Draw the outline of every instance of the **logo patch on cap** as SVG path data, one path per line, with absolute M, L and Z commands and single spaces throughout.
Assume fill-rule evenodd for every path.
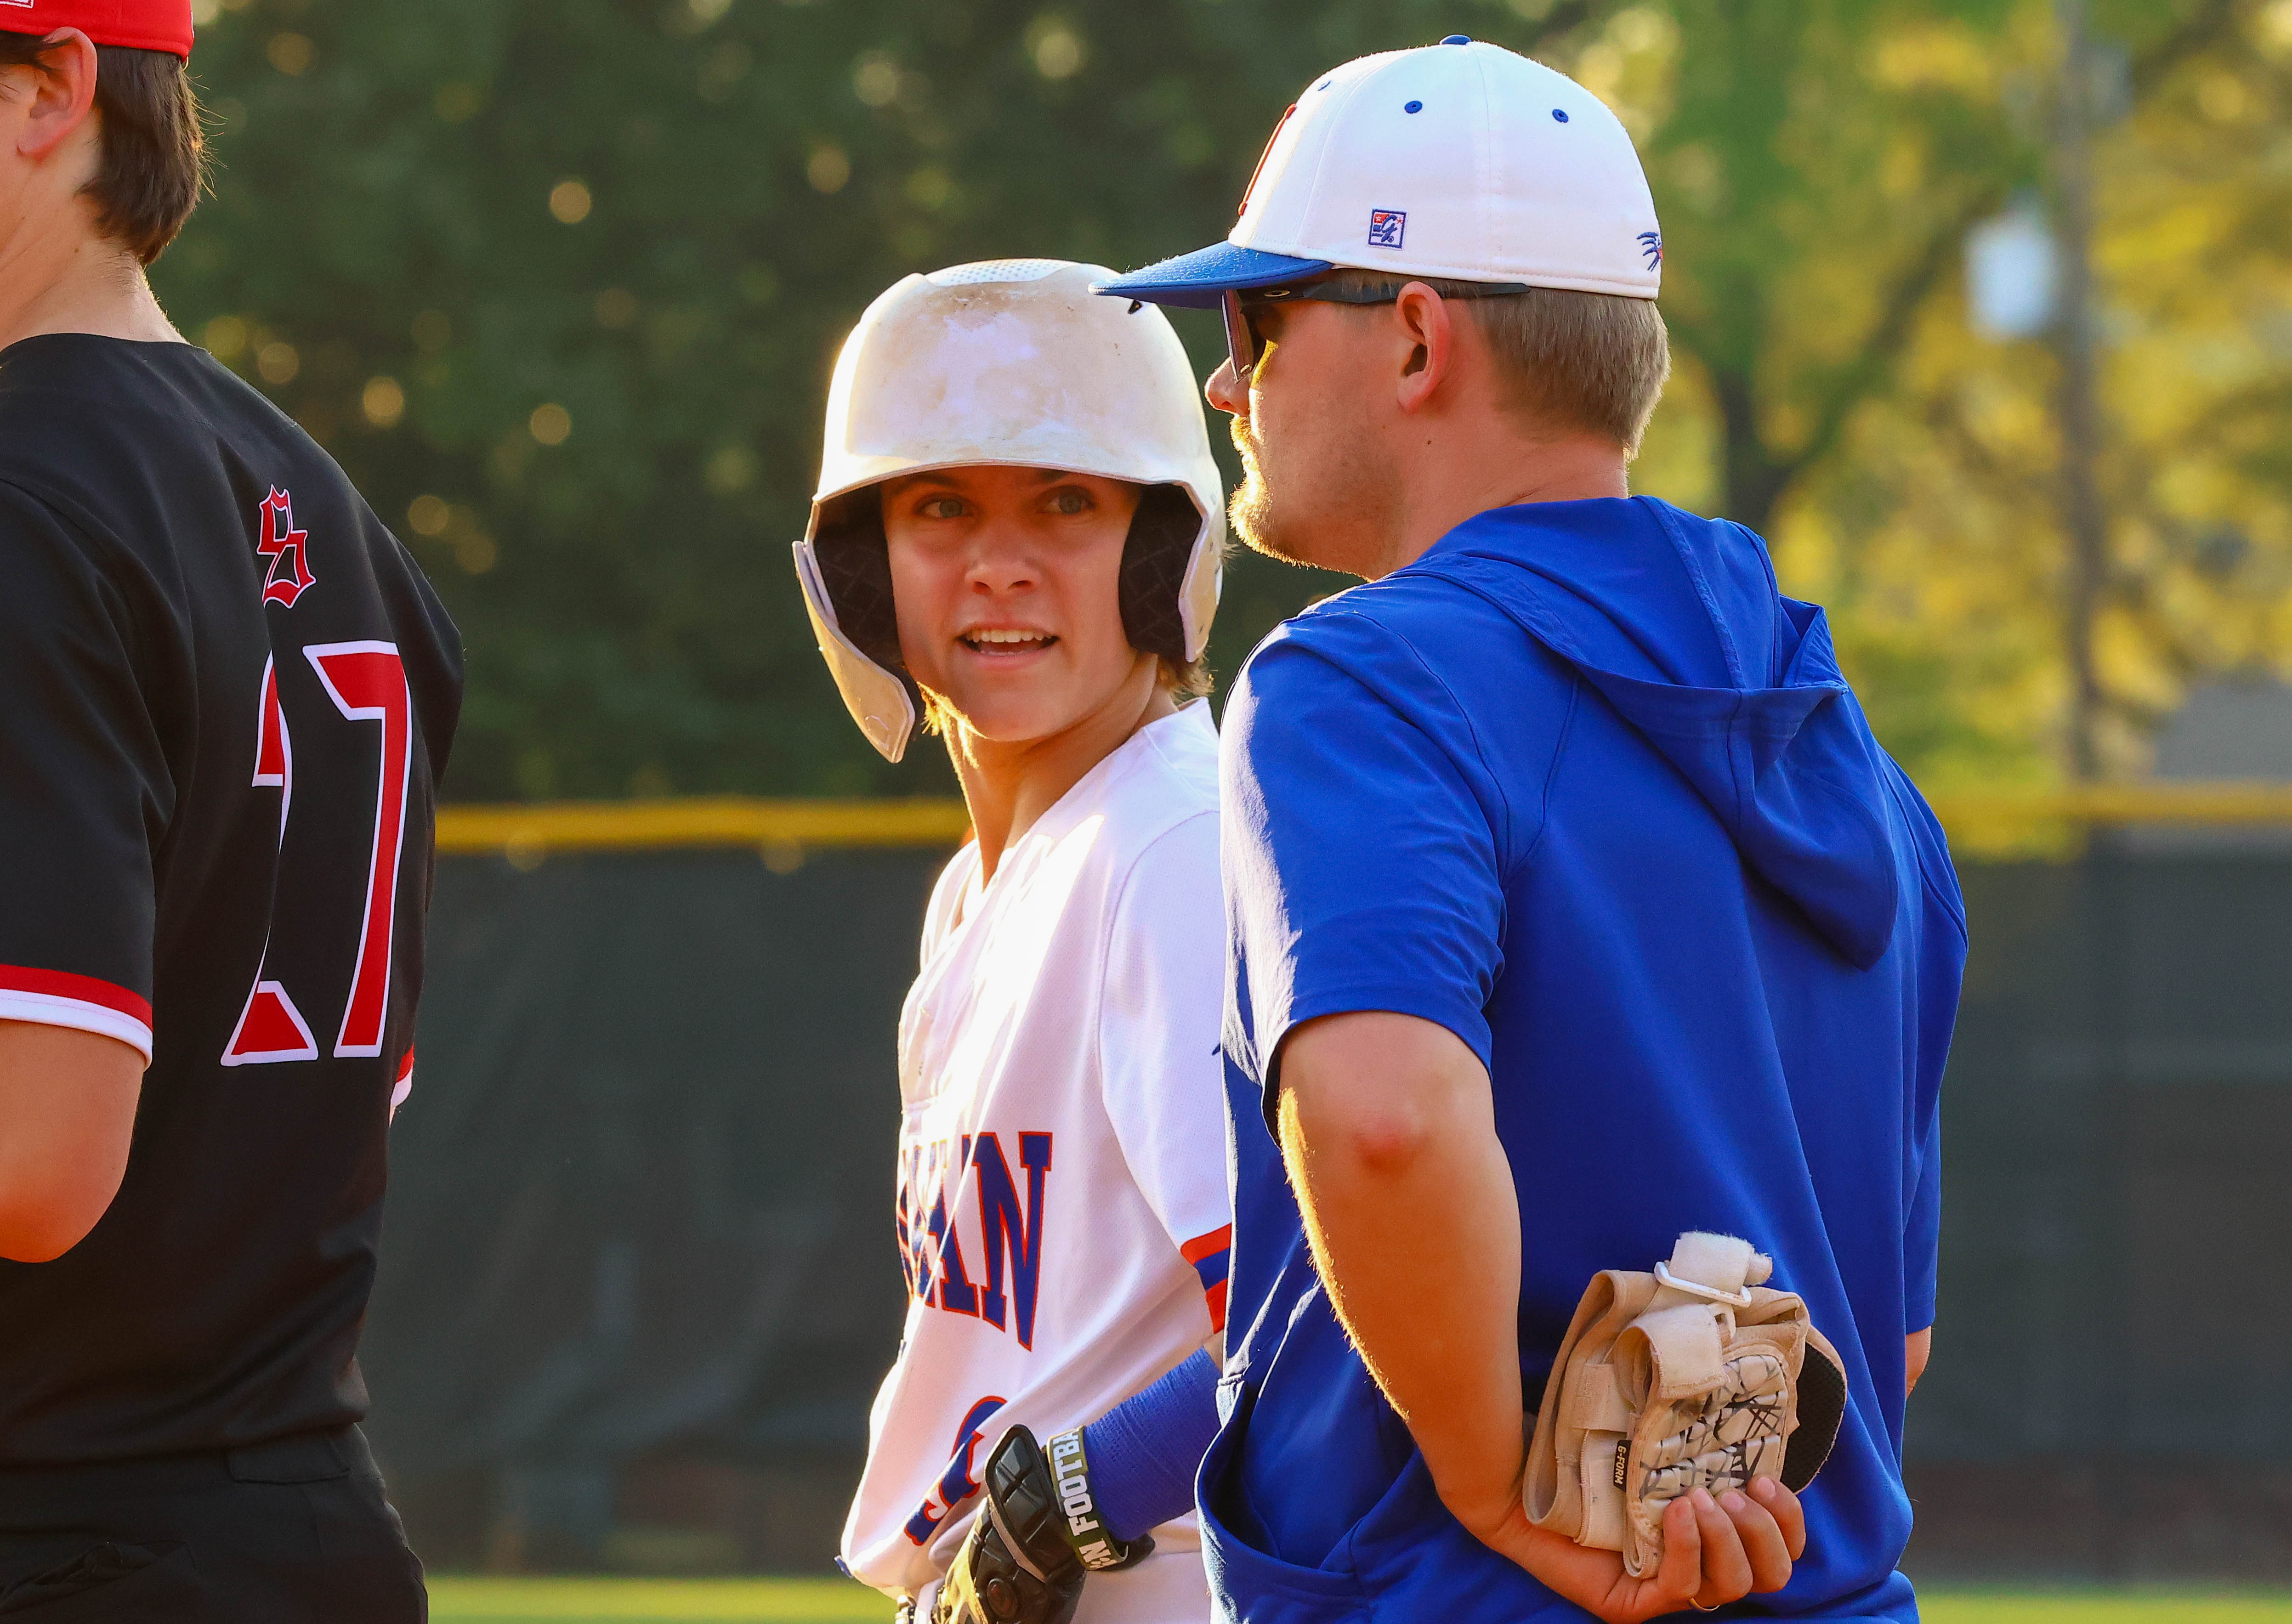
M 1399 249 L 1403 246 L 1407 216 L 1405 212 L 1378 209 L 1371 211 L 1368 234 L 1368 246 Z
M 1647 269 L 1653 269 L 1661 264 L 1663 258 L 1662 240 L 1659 232 L 1650 230 L 1640 233 L 1637 239 L 1641 245 L 1641 250 L 1647 261 Z

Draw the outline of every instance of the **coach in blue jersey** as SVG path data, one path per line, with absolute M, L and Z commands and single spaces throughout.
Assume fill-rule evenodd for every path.
M 1210 382 L 1246 462 L 1236 527 L 1257 549 L 1365 579 L 1278 630 L 1251 659 L 1224 718 L 1224 856 L 1235 975 L 1225 1037 L 1239 1177 L 1222 1429 L 1199 1477 L 1206 1552 L 1225 1619 L 1627 1620 L 1760 1596 L 1761 1615 L 1914 1620 L 1916 1600 L 1896 1566 L 1911 1524 L 1899 1463 L 1906 1395 L 1925 1359 L 1936 1284 L 1937 1092 L 1964 961 L 1963 908 L 1941 832 L 1911 784 L 1876 745 L 1836 664 L 1821 611 L 1782 596 L 1758 536 L 1626 492 L 1626 468 L 1668 370 L 1656 295 L 1662 240 L 1635 154 L 1610 112 L 1574 83 L 1502 50 L 1463 40 L 1352 62 L 1309 85 L 1276 134 L 1230 241 L 1104 285 L 1116 296 L 1224 310 L 1234 354 Z M 1579 1295 L 1597 1270 L 1650 1268 L 1690 1228 L 1749 1239 L 1842 1353 L 1851 1391 L 1836 1451 L 1800 1500 L 1777 1484 L 1672 1505 L 1662 1567 L 1634 1580 L 1616 1558 L 1531 1527 L 1522 1509 L 1523 1435 Z

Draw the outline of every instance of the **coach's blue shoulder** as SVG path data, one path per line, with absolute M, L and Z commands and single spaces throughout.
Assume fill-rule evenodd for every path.
M 1525 659 L 1531 652 L 1501 607 L 1446 575 L 1410 567 L 1375 582 L 1362 583 L 1316 603 L 1278 626 L 1263 639 L 1244 666 L 1240 680 L 1256 685 L 1301 678 L 1304 670 L 1318 665 L 1342 671 L 1391 700 L 1427 674 L 1445 673 L 1460 664 L 1505 659 L 1507 647 Z
M 1793 901 L 1850 961 L 1867 969 L 1885 953 L 1900 916 L 1902 820 L 1887 762 L 1839 669 L 1821 609 L 1782 596 L 1763 543 L 1747 528 L 1642 498 L 1521 505 L 1482 514 L 1459 527 L 1404 574 L 1435 575 L 1497 607 L 1555 656 L 1670 762 L 1727 827 L 1747 864 Z

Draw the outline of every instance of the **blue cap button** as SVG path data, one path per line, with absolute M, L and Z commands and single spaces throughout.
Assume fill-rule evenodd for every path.
M 1470 36 L 1457 35 L 1445 37 L 1438 43 L 1443 45 L 1465 45 L 1473 43 Z

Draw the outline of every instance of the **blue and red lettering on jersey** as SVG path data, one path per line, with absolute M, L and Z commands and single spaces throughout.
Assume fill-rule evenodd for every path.
M 1014 1334 L 1021 1347 L 1031 1351 L 1037 1309 L 1047 1178 L 1053 1166 L 1053 1134 L 1020 1132 L 1015 1171 L 998 1133 L 989 1132 L 953 1140 L 911 1145 L 902 1157 L 895 1220 L 903 1273 L 911 1295 L 927 1306 L 972 1317 Z M 965 1210 L 974 1210 L 981 1280 L 972 1274 L 963 1248 Z
M 934 1489 L 905 1525 L 905 1535 L 918 1547 L 924 1546 L 948 1515 L 983 1486 L 975 1475 L 976 1454 L 984 1438 L 984 1425 L 1007 1401 L 999 1395 L 985 1395 L 972 1405 L 956 1428 L 950 1462 Z
M 1210 1314 L 1214 1331 L 1223 1331 L 1226 1321 L 1230 1253 L 1233 1226 L 1230 1224 L 1184 1243 L 1180 1253 L 1196 1271 L 1201 1282 Z

